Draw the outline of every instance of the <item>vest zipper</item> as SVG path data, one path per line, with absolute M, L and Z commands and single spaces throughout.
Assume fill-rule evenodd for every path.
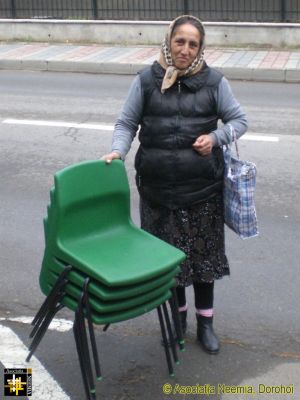
M 178 130 L 180 123 L 180 118 L 181 114 L 180 111 L 180 107 L 181 89 L 181 81 L 179 80 L 177 81 L 178 93 L 177 97 L 178 107 L 178 112 L 176 116 L 176 129 Z M 175 132 L 174 138 L 174 142 L 176 145 L 177 148 L 177 133 Z
M 179 79 L 178 84 L 178 93 L 181 93 L 181 82 Z

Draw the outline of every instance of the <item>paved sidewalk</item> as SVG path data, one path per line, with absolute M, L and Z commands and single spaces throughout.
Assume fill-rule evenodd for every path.
M 150 64 L 157 59 L 159 52 L 159 47 L 155 46 L 134 47 L 130 46 L 126 47 L 114 46 L 87 45 L 51 44 L 43 43 L 1 43 L 0 48 L 0 69 L 20 69 L 46 71 L 57 71 L 126 74 L 134 74 L 146 65 Z M 238 79 L 264 81 L 293 82 L 300 82 L 300 51 L 286 51 L 251 49 L 207 48 L 205 52 L 205 58 L 208 64 L 220 70 L 230 79 Z

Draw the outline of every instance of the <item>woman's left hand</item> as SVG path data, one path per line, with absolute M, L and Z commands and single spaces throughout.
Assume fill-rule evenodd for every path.
M 195 151 L 196 150 L 200 155 L 204 156 L 208 155 L 212 152 L 213 144 L 213 140 L 211 136 L 207 134 L 201 134 L 192 145 Z

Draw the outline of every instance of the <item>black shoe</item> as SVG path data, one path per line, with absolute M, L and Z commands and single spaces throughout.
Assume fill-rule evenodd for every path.
M 197 337 L 202 346 L 205 351 L 211 354 L 216 354 L 219 352 L 220 344 L 219 346 L 219 341 L 213 330 L 213 317 L 206 317 L 196 314 L 197 320 Z

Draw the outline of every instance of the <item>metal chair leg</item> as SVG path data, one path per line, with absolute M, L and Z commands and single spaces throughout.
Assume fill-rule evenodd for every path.
M 158 306 L 157 309 L 159 319 L 164 346 L 166 357 L 168 367 L 170 376 L 174 376 L 174 372 L 169 349 L 167 337 L 164 323 L 162 313 L 160 306 Z
M 98 356 L 98 351 L 95 336 L 93 324 L 91 315 L 91 311 L 89 302 L 89 298 L 88 287 L 90 279 L 86 277 L 84 284 L 84 302 L 88 324 L 90 340 L 91 344 L 94 362 L 96 375 L 96 379 L 98 380 L 102 380 L 102 376 L 101 371 L 100 364 Z
M 72 268 L 73 267 L 68 265 L 65 268 L 59 276 L 53 287 L 38 311 L 31 324 L 34 325 L 39 324 L 44 317 L 47 312 L 48 308 L 53 304 L 54 299 L 57 295 L 57 294 L 65 284 L 63 282 L 68 273 Z
M 73 332 L 75 340 L 78 357 L 80 366 L 83 383 L 87 400 L 92 400 L 89 385 L 84 359 L 83 354 L 84 350 L 82 347 L 82 343 L 80 335 L 80 331 L 78 327 L 78 318 L 75 312 L 75 317 L 73 327 Z
M 63 305 L 59 304 L 51 311 L 49 311 L 36 333 L 29 347 L 30 352 L 29 353 L 26 359 L 27 362 L 29 362 L 31 358 L 38 346 L 45 334 L 50 324 L 56 313 L 64 307 Z
M 33 328 L 29 336 L 29 337 L 33 339 L 29 347 L 29 353 L 26 359 L 27 363 L 34 353 L 45 334 L 50 324 L 56 313 L 64 307 L 64 306 L 61 302 L 65 294 L 64 292 L 64 288 L 68 281 L 66 277 L 68 273 L 73 267 L 67 265 L 58 278 L 55 284 L 43 303 L 32 322 Z
M 169 316 L 167 308 L 166 303 L 163 303 L 162 308 L 163 306 L 163 311 L 167 328 L 169 339 L 169 341 L 171 348 L 173 356 L 173 359 L 176 364 L 179 364 L 179 361 L 177 353 L 175 339 L 173 333 Z
M 78 318 L 77 318 L 81 341 L 82 345 L 84 361 L 85 361 L 85 367 L 87 372 L 87 376 L 89 384 L 90 392 L 92 398 L 95 398 L 95 386 L 93 377 L 93 373 L 91 363 L 90 353 L 89 349 L 86 329 L 85 320 L 84 310 L 83 306 L 84 298 L 84 294 L 82 291 L 82 294 L 78 304 Z
M 172 293 L 172 296 L 169 301 L 170 306 L 171 308 L 172 316 L 176 333 L 178 343 L 180 351 L 184 351 L 185 350 L 183 334 L 181 325 L 179 317 L 178 304 L 177 296 L 175 287 L 171 289 Z
M 29 335 L 29 338 L 33 338 L 36 334 L 43 322 L 47 317 L 48 314 L 52 312 L 57 306 L 60 301 L 62 300 L 63 296 L 62 294 L 65 286 L 68 281 L 65 279 L 60 282 L 60 283 L 57 288 L 56 292 L 50 297 L 53 297 L 49 301 L 43 313 L 40 313 L 39 317 L 36 321 L 32 330 Z
M 45 333 L 56 313 L 64 307 L 62 304 L 56 303 L 55 307 L 52 307 L 52 309 L 49 309 L 42 322 L 35 330 L 34 334 L 30 336 L 32 338 L 32 342 L 29 346 L 29 350 L 31 350 L 33 346 L 34 348 L 34 343 L 41 334 Z M 65 296 L 62 292 L 61 297 Z

